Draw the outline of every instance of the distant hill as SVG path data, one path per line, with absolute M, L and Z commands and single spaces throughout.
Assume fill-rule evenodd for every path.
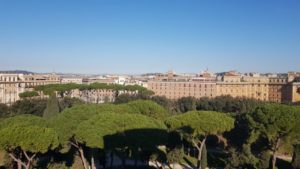
M 7 73 L 10 74 L 8 73 L 15 74 L 33 74 L 33 72 L 31 72 L 24 70 L 8 70 L 6 71 L 0 71 L 0 73 Z

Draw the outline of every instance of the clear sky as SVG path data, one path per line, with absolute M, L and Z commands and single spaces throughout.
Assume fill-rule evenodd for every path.
M 272 72 L 300 71 L 300 0 L 79 0 L 0 0 L 0 70 L 13 70 L 18 69 L 42 72 L 50 72 L 54 70 L 58 72 L 93 73 L 130 73 L 165 72 L 172 69 L 178 72 L 199 72 L 207 68 L 214 72 L 230 70 Z

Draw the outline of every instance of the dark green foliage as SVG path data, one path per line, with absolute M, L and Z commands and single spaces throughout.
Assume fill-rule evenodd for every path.
M 143 148 L 151 148 L 162 141 L 166 141 L 166 134 L 164 139 L 162 132 L 156 131 L 161 134 L 157 135 L 154 131 L 157 130 L 165 130 L 166 128 L 164 124 L 149 117 L 141 115 L 135 114 L 104 113 L 102 113 L 86 121 L 81 123 L 78 127 L 75 133 L 75 138 L 80 142 L 85 144 L 89 147 L 94 148 L 106 148 L 104 146 L 113 147 L 105 144 L 121 145 L 125 144 L 130 147 Z M 110 141 L 106 143 L 105 142 L 106 137 Z M 113 138 L 115 133 L 115 139 Z M 149 131 L 152 130 L 153 132 Z M 158 141 L 155 140 L 158 139 Z
M 199 99 L 198 98 L 196 105 L 196 109 L 199 110 L 208 110 L 206 111 L 210 110 L 213 110 L 213 107 L 211 99 L 207 97 L 203 97 Z
M 23 114 L 30 114 L 40 116 L 42 116 L 44 111 L 46 107 L 47 101 L 46 99 L 25 99 L 23 100 L 19 100 L 14 103 L 13 104 L 10 108 L 10 114 L 11 116 Z
M 150 98 L 152 99 L 151 100 L 155 102 L 163 107 L 167 110 L 171 111 L 173 107 L 172 108 L 173 103 L 172 101 L 168 99 L 164 96 L 154 96 Z
M 200 145 L 204 145 L 202 151 L 200 166 L 204 169 L 208 163 L 211 167 L 231 169 L 268 169 L 272 159 L 272 154 L 277 150 L 279 156 L 286 145 L 300 144 L 300 107 L 275 104 L 262 103 L 251 99 L 223 96 L 212 99 L 206 98 L 197 99 L 191 98 L 183 98 L 180 102 L 172 101 L 160 96 L 148 97 L 153 101 L 140 99 L 145 96 L 120 94 L 120 103 L 124 102 L 127 104 L 83 104 L 79 99 L 64 97 L 56 101 L 56 111 L 58 106 L 63 112 L 46 121 L 38 117 L 27 114 L 41 115 L 47 105 L 47 100 L 35 99 L 22 99 L 10 107 L 0 104 L 0 116 L 15 116 L 14 118 L 2 118 L 0 122 L 0 143 L 6 151 L 25 149 L 31 154 L 37 152 L 40 159 L 47 158 L 41 166 L 33 166 L 44 168 L 48 167 L 53 169 L 60 168 L 64 169 L 73 164 L 73 168 L 83 168 L 82 161 L 73 159 L 74 152 L 78 150 L 74 144 L 70 149 L 70 142 L 75 143 L 84 151 L 85 158 L 90 162 L 93 153 L 95 159 L 102 159 L 100 151 L 112 152 L 119 157 L 134 159 L 144 162 L 151 160 L 165 163 L 167 159 L 171 163 L 178 163 L 184 154 L 183 147 L 187 148 L 196 147 L 195 151 L 189 151 L 192 163 L 196 163 L 194 156 L 197 156 Z M 195 111 L 182 113 L 171 117 L 166 110 L 177 110 L 185 111 L 190 109 L 205 110 L 210 111 Z M 299 169 L 299 145 L 294 150 L 293 167 Z M 59 159 L 52 154 L 68 152 L 72 155 L 68 158 Z M 222 144 L 211 141 L 220 137 L 222 141 L 228 143 L 228 147 L 220 150 Z M 81 90 L 97 88 L 102 85 L 96 86 L 83 86 Z M 166 127 L 162 123 L 165 119 L 170 131 L 167 136 Z M 206 144 L 212 150 L 218 152 L 210 152 L 206 155 Z M 49 140 L 53 140 L 52 145 L 44 148 L 44 142 L 46 146 Z M 52 151 L 60 143 L 60 151 Z M 278 162 L 276 167 L 287 169 Z M 279 148 L 274 144 L 280 139 Z M 213 111 L 217 110 L 227 113 L 219 113 Z M 218 150 L 212 147 L 219 145 Z M 166 145 L 158 149 L 158 145 Z M 211 137 L 206 137 L 209 135 L 218 135 Z M 15 141 L 22 138 L 22 142 Z M 182 103 L 177 106 L 173 103 Z M 20 116 L 16 114 L 26 114 Z
M 271 155 L 270 151 L 264 151 L 260 153 L 258 157 L 259 161 L 258 164 L 258 168 L 261 169 L 269 169 L 270 164 L 271 160 Z
M 50 163 L 47 167 L 47 169 L 69 169 L 69 167 L 67 167 L 65 163 Z
M 204 169 L 206 169 L 208 166 L 207 151 L 206 145 L 205 144 L 202 150 L 201 164 L 201 168 Z
M 300 120 L 300 111 L 299 107 L 276 104 L 266 104 L 257 108 L 256 111 L 248 116 L 248 124 L 250 128 L 251 134 L 248 140 L 249 143 L 255 145 L 259 141 L 263 139 L 266 143 L 265 144 L 266 148 L 272 152 L 273 156 L 272 162 L 269 168 L 274 168 L 276 163 L 277 155 L 279 148 L 285 143 L 294 144 L 300 142 L 300 134 L 299 130 Z M 258 146 L 262 147 L 265 145 L 261 144 Z
M 9 111 L 9 107 L 5 104 L 0 103 L 0 118 L 8 117 L 10 112 Z
M 178 98 L 176 105 L 177 103 L 177 105 L 179 112 L 185 113 L 186 112 L 196 110 L 196 99 L 193 97 L 184 97 L 179 99 Z
M 41 99 L 35 98 L 37 99 L 27 99 L 19 100 L 14 103 L 10 107 L 4 104 L 0 104 L 0 118 L 2 117 L 6 117 L 24 114 L 30 114 L 39 116 L 43 116 L 43 114 L 47 106 L 48 99 Z M 69 108 L 74 106 L 75 105 L 82 104 L 82 101 L 78 99 L 74 98 L 69 98 L 68 97 L 61 99 L 59 102 L 59 108 L 60 110 L 64 110 L 65 108 Z
M 62 111 L 67 108 L 70 108 L 76 105 L 84 104 L 85 103 L 81 100 L 77 98 L 64 97 L 64 98 L 59 100 L 59 107 L 61 111 Z
M 234 98 L 230 96 L 217 96 L 219 97 L 211 98 L 205 97 L 198 99 L 197 99 L 193 97 L 185 97 L 178 99 L 175 103 L 177 111 L 184 113 L 185 112 L 193 110 L 202 110 L 213 111 L 224 112 L 240 114 L 250 113 L 254 111 L 256 108 L 262 104 L 262 102 L 252 99 L 240 97 Z M 170 100 L 168 100 L 169 105 L 167 106 L 172 107 L 171 105 L 172 105 Z M 167 104 L 167 100 L 163 100 L 164 104 Z
M 46 109 L 44 110 L 43 117 L 44 119 L 48 119 L 53 117 L 59 113 L 60 111 L 59 104 L 58 100 L 54 94 L 50 96 L 48 100 Z
M 25 167 L 26 165 L 29 168 L 37 154 L 42 154 L 47 152 L 50 150 L 54 150 L 58 145 L 58 138 L 56 132 L 51 128 L 47 128 L 45 121 L 41 118 L 36 116 L 30 115 L 21 115 L 9 118 L 8 118 L 1 122 L 0 131 L 0 149 L 5 150 L 10 156 L 10 157 L 14 156 L 14 161 L 20 164 Z M 22 157 L 26 156 L 26 158 Z
M 246 98 L 240 97 L 234 98 L 230 96 L 220 96 L 210 99 L 205 97 L 197 100 L 197 110 L 211 110 L 221 112 L 227 112 L 239 114 L 251 113 L 252 112 L 259 106 L 262 104 L 261 102 L 253 99 Z
M 127 105 L 132 109 L 132 112 L 145 115 L 159 120 L 163 120 L 169 116 L 168 112 L 161 106 L 156 103 L 152 101 L 146 100 L 139 100 L 131 102 L 130 101 Z
M 40 86 L 36 86 L 35 89 L 35 91 L 41 91 L 45 94 L 50 95 L 54 93 L 54 92 L 58 92 L 61 96 L 64 96 L 64 93 L 68 92 L 75 89 L 84 90 L 95 90 L 99 89 L 99 90 L 103 89 L 107 90 L 106 89 L 117 91 L 125 90 L 128 91 L 138 91 L 140 94 L 145 95 L 152 95 L 153 93 L 154 92 L 150 91 L 143 87 L 136 85 L 130 85 L 126 86 L 115 84 L 95 83 L 89 85 L 79 84 L 75 84 L 71 83 L 69 84 L 52 84 Z
M 121 94 L 117 96 L 114 102 L 116 104 L 122 104 L 127 103 L 131 101 L 133 101 L 139 99 L 135 96 L 128 94 Z
M 206 143 L 207 136 L 212 135 L 220 135 L 227 131 L 230 131 L 234 126 L 234 119 L 227 115 L 223 113 L 208 111 L 193 111 L 173 116 L 167 119 L 165 123 L 169 128 L 170 130 L 177 131 L 181 134 L 186 141 L 190 142 L 193 146 L 197 148 L 198 152 L 198 158 L 197 168 L 201 168 L 202 160 L 202 153 L 203 147 Z
M 248 140 L 251 142 L 256 141 L 255 139 L 259 138 L 259 136 L 265 137 L 270 142 L 271 148 L 275 144 L 277 139 L 288 139 L 293 142 L 299 142 L 299 134 L 298 130 L 300 121 L 299 122 L 300 113 L 300 109 L 296 107 L 284 105 L 276 104 L 266 104 L 263 106 L 258 107 L 254 113 L 250 114 L 248 117 L 249 126 L 253 133 L 253 140 Z
M 192 111 L 182 114 L 177 115 L 171 117 L 166 120 L 166 123 L 169 128 L 173 130 L 180 130 L 186 134 L 190 134 L 194 137 L 198 137 L 200 135 L 214 135 L 221 134 L 226 131 L 230 131 L 234 126 L 234 119 L 227 115 L 222 113 L 217 112 L 203 111 Z
M 2 121 L 1 120 L 0 126 L 0 130 L 7 127 L 14 126 L 28 126 L 34 124 L 32 125 L 42 126 L 46 126 L 45 121 L 42 119 L 40 117 L 28 114 L 24 114 L 22 115 L 18 115 L 13 117 L 7 118 Z
M 28 91 L 26 92 L 20 93 L 19 96 L 21 98 L 31 98 L 37 96 L 39 96 L 38 92 L 34 91 Z
M 167 153 L 167 160 L 169 164 L 179 163 L 181 159 L 182 159 L 184 154 L 182 150 L 183 149 L 181 149 L 176 148 L 172 150 Z
M 137 100 L 150 100 L 150 96 L 154 94 L 151 92 L 138 92 L 140 93 L 130 94 L 127 93 L 123 94 L 117 95 L 115 100 L 114 103 L 117 104 L 121 104 L 126 103 Z
M 295 146 L 294 147 L 294 151 L 292 165 L 294 169 L 300 169 L 300 145 L 299 144 Z
M 153 102 L 149 101 L 138 100 L 131 103 L 115 105 L 116 104 L 103 104 L 99 105 L 95 104 L 84 104 L 75 106 L 69 109 L 67 109 L 62 112 L 58 116 L 54 118 L 49 121 L 50 125 L 59 130 L 60 138 L 61 143 L 67 143 L 69 138 L 74 134 L 74 129 L 82 122 L 91 118 L 96 115 L 112 112 L 123 114 L 140 114 L 147 115 L 151 117 L 156 118 L 159 120 L 163 120 L 168 114 L 162 107 Z
M 251 131 L 249 131 L 249 127 L 248 127 L 246 114 L 242 114 L 244 115 L 236 115 L 232 116 L 235 117 L 235 127 L 229 132 L 228 132 L 224 135 L 230 145 L 235 147 L 241 149 L 244 144 L 248 141 L 250 134 L 251 136 Z
M 256 164 L 257 166 L 258 160 L 251 152 L 251 149 L 249 145 L 244 145 L 241 151 L 239 151 L 234 149 L 230 149 L 229 152 L 230 157 L 228 159 L 227 164 L 225 168 L 226 169 L 257 169 Z

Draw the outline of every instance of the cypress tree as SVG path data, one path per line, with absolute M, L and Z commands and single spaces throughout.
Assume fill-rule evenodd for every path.
M 56 98 L 55 94 L 54 94 L 50 95 L 50 96 L 48 100 L 46 109 L 44 110 L 43 117 L 44 119 L 48 119 L 54 116 L 60 112 L 58 99 Z

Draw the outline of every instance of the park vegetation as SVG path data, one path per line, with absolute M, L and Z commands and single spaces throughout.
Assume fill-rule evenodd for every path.
M 246 98 L 233 98 L 229 96 L 222 96 L 211 99 L 187 97 L 176 100 L 170 100 L 164 97 L 154 96 L 150 93 L 138 95 L 132 95 L 122 94 L 116 97 L 115 103 L 95 104 L 84 103 L 78 99 L 53 95 L 54 91 L 65 92 L 74 89 L 73 84 L 68 86 L 52 85 L 45 87 L 37 87 L 36 92 L 42 91 L 49 94 L 48 98 L 40 99 L 31 94 L 10 106 L 0 104 L 0 153 L 2 158 L 0 162 L 4 168 L 11 169 L 15 168 L 22 169 L 41 168 L 58 169 L 131 168 L 150 168 L 150 162 L 154 168 L 168 167 L 173 168 L 179 164 L 200 169 L 211 168 L 240 169 L 298 169 L 300 165 L 300 106 L 272 103 L 268 103 Z M 113 85 L 112 91 L 121 89 Z
M 70 83 L 68 84 L 52 84 L 37 86 L 34 88 L 34 92 L 43 92 L 43 94 L 47 95 L 51 95 L 54 93 L 58 93 L 62 98 L 66 95 L 68 96 L 71 91 L 77 89 L 81 91 L 98 90 L 112 90 L 117 92 L 117 95 L 119 91 L 128 91 L 140 93 L 142 95 L 150 95 L 154 94 L 153 92 L 145 88 L 138 85 L 125 85 L 127 86 L 116 84 L 97 83 L 93 83 L 89 85 L 85 84 L 78 84 Z M 28 94 L 28 92 L 22 95 L 28 96 L 27 95 L 31 96 L 30 95 L 30 91 Z

